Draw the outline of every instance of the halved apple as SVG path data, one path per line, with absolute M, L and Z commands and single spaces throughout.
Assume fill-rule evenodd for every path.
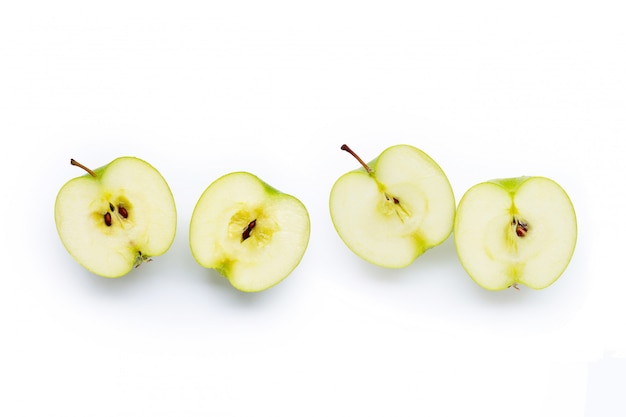
M 242 291 L 251 292 L 262 291 L 280 282 L 290 274 L 300 262 L 308 245 L 310 230 L 310 220 L 306 208 L 297 198 L 274 189 L 254 175 L 246 172 L 235 172 L 223 176 L 215 181 L 203 192 L 194 209 L 190 223 L 189 240 L 192 253 L 197 262 L 203 267 L 215 269 L 229 280 L 234 287 Z
M 382 267 L 399 268 L 407 266 L 427 250 L 443 242 L 452 232 L 455 212 L 455 201 L 453 191 L 447 177 L 437 163 L 421 150 L 409 145 L 397 145 L 384 150 L 377 159 L 366 165 L 346 144 L 341 149 L 351 153 L 363 167 L 342 175 L 335 183 L 330 194 L 330 213 L 336 231 L 348 248 L 365 260 Z
M 76 261 L 91 272 L 104 277 L 119 277 L 126 274 L 135 266 L 166 252 L 174 240 L 177 219 L 175 203 L 168 184 L 155 168 L 143 160 L 133 157 L 121 157 L 98 169 L 92 170 L 71 159 L 71 163 L 87 171 L 85 175 L 71 180 L 62 187 L 57 196 L 55 204 L 55 222 L 60 239 L 67 250 Z
M 575 210 L 566 192 L 553 180 L 543 177 L 521 177 L 488 181 L 474 186 L 467 191 L 460 201 L 455 222 L 454 235 L 458 255 L 463 266 L 472 279 L 484 288 L 491 290 L 502 290 L 519 283 L 535 289 L 543 289 L 555 282 L 565 270 L 573 255 L 577 238 L 577 224 Z

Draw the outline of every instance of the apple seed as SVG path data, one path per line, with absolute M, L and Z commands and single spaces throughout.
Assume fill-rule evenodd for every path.
M 387 200 L 393 200 L 394 204 L 398 204 L 400 203 L 399 199 L 398 199 L 395 197 L 391 196 L 386 193 L 385 192 L 385 196 Z
M 528 231 L 528 223 L 520 220 L 514 216 L 511 224 L 515 227 L 515 232 L 518 237 L 525 237 Z
M 250 222 L 242 234 L 242 237 L 241 242 L 242 242 L 249 238 L 252 230 L 256 225 L 256 219 Z
M 112 225 L 112 217 L 111 212 L 115 214 L 116 206 L 109 202 L 109 206 L 110 212 L 107 212 L 104 216 L 105 223 L 108 227 Z M 128 217 L 128 212 L 122 205 L 118 206 L 117 207 L 119 215 L 118 220 L 120 216 L 125 219 L 129 218 Z

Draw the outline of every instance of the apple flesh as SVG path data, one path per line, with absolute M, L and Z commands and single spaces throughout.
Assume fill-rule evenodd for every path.
M 453 191 L 446 176 L 437 163 L 421 150 L 409 145 L 396 145 L 385 150 L 373 161 L 366 165 L 346 144 L 341 148 L 351 154 L 363 165 L 356 170 L 346 173 L 335 182 L 330 194 L 330 214 L 337 233 L 349 249 L 368 262 L 384 267 L 399 268 L 407 266 L 427 250 L 442 243 L 451 234 L 456 207 Z
M 120 157 L 105 166 L 92 170 L 71 159 L 72 164 L 82 168 L 88 173 L 66 183 L 58 193 L 55 204 L 55 222 L 60 239 L 71 256 L 86 269 L 100 276 L 113 278 L 125 275 L 136 266 L 166 252 L 173 242 L 176 230 L 176 208 L 169 186 L 157 170 L 145 161 L 132 157 Z
M 488 181 L 474 186 L 467 191 L 460 201 L 455 222 L 454 235 L 458 256 L 465 270 L 476 283 L 489 290 L 502 290 L 519 283 L 534 289 L 543 289 L 555 282 L 565 270 L 573 254 L 577 236 L 577 226 L 575 210 L 566 192 L 553 180 L 543 177 L 520 177 Z
M 232 286 L 244 292 L 255 292 L 264 290 L 277 284 L 289 275 L 300 262 L 307 248 L 310 232 L 310 220 L 306 208 L 297 198 L 274 189 L 254 175 L 246 172 L 235 172 L 223 176 L 215 181 L 203 192 L 194 209 L 190 223 L 189 240 L 192 253 L 198 264 L 206 268 L 214 269 L 229 280 Z

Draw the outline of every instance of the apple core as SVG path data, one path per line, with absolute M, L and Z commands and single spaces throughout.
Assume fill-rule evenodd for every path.
M 401 223 L 405 223 L 408 218 L 411 217 L 411 213 L 402 205 L 397 197 L 391 195 L 384 191 L 384 196 L 386 200 L 383 203 L 383 212 L 388 215 L 396 214 Z

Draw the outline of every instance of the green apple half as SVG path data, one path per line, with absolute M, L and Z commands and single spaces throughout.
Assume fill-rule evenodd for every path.
M 214 181 L 201 195 L 194 209 L 190 223 L 189 236 L 191 252 L 199 265 L 216 270 L 230 281 L 231 285 L 241 291 L 248 292 L 262 291 L 277 284 L 289 275 L 301 261 L 308 244 L 310 232 L 310 220 L 306 208 L 297 198 L 274 189 L 254 175 L 246 172 L 232 172 Z
M 452 231 L 456 207 L 452 188 L 443 170 L 427 154 L 410 145 L 396 145 L 385 150 L 373 161 L 366 165 L 348 146 L 343 145 L 341 149 L 351 153 L 363 166 L 342 176 L 335 182 L 330 194 L 330 214 L 336 231 L 348 248 L 365 260 L 382 267 L 401 268 L 410 264 L 425 251 L 445 241 Z
M 534 289 L 543 289 L 555 282 L 565 270 L 573 254 L 577 238 L 577 223 L 574 208 L 566 192 L 553 180 L 543 177 L 520 177 L 488 181 L 474 186 L 467 191 L 460 201 L 455 222 L 454 235 L 458 255 L 465 270 L 476 283 L 489 290 L 502 290 L 520 283 Z
M 114 278 L 127 274 L 133 267 L 164 253 L 168 250 L 174 240 L 177 216 L 174 199 L 167 183 L 155 168 L 143 160 L 133 157 L 121 157 L 98 169 L 92 170 L 71 159 L 71 163 L 87 171 L 85 175 L 71 180 L 62 187 L 57 196 L 55 204 L 55 220 L 58 233 L 63 244 L 72 257 L 85 268 L 100 276 Z

